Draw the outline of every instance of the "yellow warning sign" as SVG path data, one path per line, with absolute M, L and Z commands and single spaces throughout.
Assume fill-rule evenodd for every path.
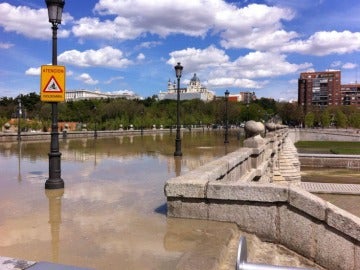
M 41 68 L 41 83 L 40 87 L 41 91 L 40 98 L 41 96 L 41 101 L 46 102 L 63 102 L 65 99 L 65 83 L 66 71 L 64 66 L 43 65 Z

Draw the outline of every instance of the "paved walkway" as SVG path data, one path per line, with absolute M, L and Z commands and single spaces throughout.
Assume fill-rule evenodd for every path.
M 307 182 L 301 182 L 301 187 L 306 190 L 310 192 L 317 193 L 341 194 L 347 194 L 360 195 L 360 184 L 345 184 L 327 183 Z

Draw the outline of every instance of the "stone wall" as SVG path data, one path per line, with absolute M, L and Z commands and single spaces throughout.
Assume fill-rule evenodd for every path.
M 298 187 L 299 180 L 296 176 L 299 163 L 296 159 L 296 153 L 289 154 L 289 142 L 287 129 L 266 135 L 268 137 L 260 142 L 253 141 L 246 146 L 253 146 L 239 149 L 239 150 L 178 177 L 168 180 L 165 185 L 165 195 L 167 196 L 168 216 L 175 217 L 205 219 L 232 222 L 236 223 L 240 229 L 255 234 L 264 240 L 283 245 L 308 258 L 327 269 L 342 269 L 351 270 L 360 269 L 360 219 L 306 191 Z M 288 160 L 285 167 L 281 164 L 284 159 Z
M 355 169 L 359 170 L 360 168 L 360 155 L 348 155 L 328 154 L 299 154 L 299 158 L 301 165 L 301 166 L 308 167 L 332 168 L 340 168 Z
M 290 132 L 289 137 L 294 143 L 301 140 L 302 141 L 360 141 L 360 129 L 291 129 Z
M 21 141 L 31 141 L 46 140 L 50 141 L 51 137 L 51 132 L 21 132 Z M 108 131 L 97 131 L 97 137 L 111 137 L 133 135 L 141 135 L 141 130 L 110 130 Z M 70 131 L 65 133 L 60 131 L 59 135 L 59 139 L 70 138 L 68 139 L 79 138 L 94 138 L 94 131 Z M 8 142 L 17 141 L 17 133 L 11 133 L 0 133 L 0 142 Z M 146 129 L 148 130 L 143 130 L 143 135 L 165 132 L 169 132 L 169 129 L 159 129 L 153 130 Z

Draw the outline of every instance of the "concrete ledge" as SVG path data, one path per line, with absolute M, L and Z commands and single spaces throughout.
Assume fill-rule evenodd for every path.
M 198 171 L 193 171 L 185 175 L 170 179 L 166 182 L 164 190 L 167 197 L 177 197 L 198 198 L 205 198 L 206 188 L 207 183 L 210 181 L 210 172 L 205 172 L 197 170 Z
M 244 201 L 259 202 L 286 202 L 288 199 L 288 188 L 285 186 L 279 186 L 272 184 L 240 183 L 242 182 L 228 184 L 220 182 L 210 182 L 208 186 L 207 191 L 206 197 L 209 199 L 234 200 Z
M 297 187 L 292 187 L 290 188 L 289 189 L 289 204 L 313 217 L 314 217 L 321 221 L 325 221 L 326 217 L 326 213 L 327 205 L 325 201 L 318 197 L 308 192 L 301 188 Z
M 332 227 L 353 238 L 357 240 L 358 241 L 360 241 L 360 218 L 351 214 L 343 209 L 339 208 L 334 205 L 330 203 L 327 203 L 327 224 Z

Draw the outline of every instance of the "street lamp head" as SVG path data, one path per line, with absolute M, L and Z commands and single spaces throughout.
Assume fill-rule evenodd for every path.
M 176 76 L 178 79 L 180 78 L 182 74 L 183 66 L 182 67 L 179 61 L 176 66 L 173 68 L 175 68 Z
M 225 92 L 225 97 L 228 98 L 229 96 L 229 91 L 227 89 Z
M 48 12 L 49 22 L 53 24 L 61 24 L 62 14 L 63 8 L 65 4 L 65 0 L 45 0 L 48 10 Z

